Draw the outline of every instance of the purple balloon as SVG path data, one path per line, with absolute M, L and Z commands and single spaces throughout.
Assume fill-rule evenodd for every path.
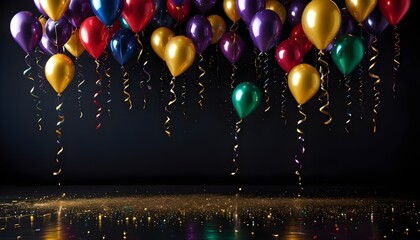
M 34 0 L 35 5 L 38 10 L 44 17 L 48 17 L 48 16 L 43 9 L 40 3 L 40 0 Z
M 368 32 L 373 35 L 377 35 L 381 33 L 386 29 L 389 24 L 388 22 L 381 12 L 379 8 L 380 7 L 376 7 L 368 17 L 364 20 L 363 24 L 367 32 Z
M 354 30 L 357 24 L 357 23 L 354 19 L 350 13 L 347 8 L 342 8 L 340 9 L 341 17 L 341 25 L 338 33 L 337 34 L 336 38 L 352 33 L 353 33 Z
M 376 36 L 369 33 L 367 35 L 369 36 L 363 36 L 362 41 L 364 44 L 365 49 L 369 49 L 371 46 L 373 42 L 373 40 L 375 37 Z
M 186 30 L 187 37 L 191 39 L 194 44 L 196 52 L 201 55 L 204 51 L 211 43 L 212 35 L 213 37 L 212 27 L 209 21 L 205 16 L 201 14 L 197 14 L 188 20 Z
M 287 16 L 286 18 L 289 24 L 292 28 L 294 27 L 301 22 L 301 18 L 303 11 L 307 4 L 308 3 L 307 0 L 293 0 L 290 4 L 287 11 Z
M 64 51 L 64 47 L 58 47 L 54 45 L 53 41 L 50 40 L 46 34 L 45 33 L 42 37 L 40 42 L 39 45 L 43 51 L 45 53 L 51 56 L 58 53 L 63 53 Z
M 91 5 L 90 0 L 71 0 L 69 4 L 68 8 L 65 13 L 65 16 L 68 20 L 75 28 L 79 28 L 83 21 L 87 18 L 94 15 Z
M 328 44 L 328 46 L 322 51 L 330 52 L 332 49 L 335 41 L 333 39 L 333 41 Z
M 69 21 L 65 17 L 61 17 L 58 21 L 54 21 L 50 18 L 47 20 L 45 28 L 46 28 L 46 34 L 51 41 L 57 46 L 63 46 L 70 38 L 73 30 L 72 26 Z
M 43 30 L 40 22 L 36 16 L 32 12 L 26 11 L 21 11 L 16 14 L 12 17 L 10 24 L 10 28 L 11 34 L 14 39 L 25 52 L 29 54 L 29 53 L 33 52 L 40 41 L 42 37 Z
M 281 36 L 282 28 L 283 26 L 280 18 L 277 13 L 273 11 L 268 9 L 264 9 L 257 12 L 252 19 L 249 28 L 250 35 L 252 40 L 254 44 L 260 51 L 264 53 L 271 49 L 278 41 Z
M 245 23 L 248 27 L 251 22 L 251 20 L 256 13 L 261 10 L 265 9 L 266 1 L 264 0 L 236 0 L 236 8 L 241 18 Z
M 187 3 L 185 2 L 189 0 L 172 0 L 172 1 L 175 5 L 179 7 L 184 5 L 185 4 Z
M 207 12 L 215 5 L 216 1 L 217 0 L 194 0 L 194 4 L 201 13 L 205 13 Z
M 219 41 L 221 51 L 224 56 L 233 64 L 237 62 L 242 56 L 245 50 L 245 43 L 241 36 L 234 32 L 230 31 L 222 35 L 221 39 Z

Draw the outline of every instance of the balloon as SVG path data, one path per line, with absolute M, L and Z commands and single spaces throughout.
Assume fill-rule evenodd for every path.
M 44 35 L 46 31 L 46 23 L 48 19 L 42 16 L 41 15 L 38 19 L 41 24 L 42 28 L 42 34 Z
M 321 81 L 320 76 L 318 72 L 312 65 L 305 63 L 301 63 L 292 68 L 288 75 L 288 88 L 298 104 L 302 105 L 309 101 L 318 91 L 320 87 Z
M 98 59 L 101 55 L 105 49 L 108 43 L 110 33 L 107 28 L 96 16 L 92 16 L 87 18 L 81 25 L 79 35 L 80 40 L 82 44 L 86 50 L 93 58 Z
M 74 76 L 75 68 L 73 62 L 67 55 L 63 54 L 55 54 L 49 58 L 45 66 L 45 74 L 46 78 L 55 91 L 60 95 L 67 87 L 72 80 Z
M 269 9 L 277 13 L 277 14 L 280 18 L 284 26 L 286 19 L 286 10 L 284 6 L 279 1 L 275 0 L 267 0 L 265 8 L 268 9 Z
M 122 0 L 90 0 L 93 12 L 97 17 L 105 26 L 110 27 L 120 16 L 123 10 L 124 6 L 124 1 Z
M 154 14 L 155 9 L 155 5 L 153 0 L 125 0 L 124 7 L 122 12 L 122 16 L 127 22 L 131 29 L 134 33 L 138 33 L 144 29 L 148 24 L 151 20 Z
M 69 52 L 76 58 L 80 57 L 83 53 L 85 50 L 85 49 L 82 44 L 79 37 L 79 29 L 76 29 L 71 35 L 70 39 L 67 42 L 64 46 L 68 52 Z
M 212 38 L 213 34 L 211 25 L 209 21 L 205 16 L 201 14 L 197 14 L 188 20 L 186 30 L 187 37 L 191 39 L 194 44 L 196 52 L 199 54 L 202 54 L 206 48 L 210 45 Z
M 214 14 L 207 17 L 207 18 L 211 24 L 213 36 L 212 35 L 211 43 L 214 44 L 218 42 L 222 36 L 226 31 L 226 26 L 225 22 L 221 16 Z
M 39 43 L 40 48 L 41 46 L 42 51 L 50 56 L 51 56 L 58 53 L 63 53 L 64 51 L 64 46 L 58 47 L 55 45 L 54 45 L 53 41 L 50 40 L 46 34 L 43 34 L 43 35 L 40 42 Z
M 247 26 L 249 26 L 254 15 L 259 11 L 265 9 L 265 0 L 236 0 L 236 7 L 238 12 L 240 16 Z
M 131 28 L 128 23 L 123 16 L 120 16 L 119 21 L 120 19 L 121 28 L 127 29 L 131 30 Z
M 177 5 L 175 4 L 175 0 L 167 0 L 167 2 L 166 6 L 169 14 L 178 22 L 184 22 L 188 17 L 189 11 L 190 13 L 191 4 L 191 0 L 183 0 L 185 1 L 181 4 L 183 5 Z
M 35 5 L 37 9 L 41 14 L 42 15 L 45 17 L 46 17 L 48 16 L 43 9 L 40 3 L 40 0 L 34 0 Z
M 268 9 L 264 9 L 257 12 L 252 19 L 249 28 L 250 35 L 252 40 L 255 45 L 260 51 L 264 53 L 271 49 L 278 41 L 280 39 L 282 30 L 282 23 L 279 16 L 273 11 Z
M 90 0 L 70 0 L 70 2 L 67 10 L 64 14 L 64 15 L 68 20 L 75 28 L 79 28 L 82 23 L 86 18 L 94 15 L 90 2 Z
M 260 103 L 262 98 L 262 94 L 260 89 L 254 84 L 250 82 L 243 82 L 238 84 L 233 91 L 232 96 L 232 102 L 235 110 L 240 118 L 243 119 L 249 115 L 257 109 Z
M 217 0 L 194 0 L 194 4 L 198 10 L 202 13 L 206 13 L 207 12 L 215 5 L 216 1 Z
M 70 0 L 39 0 L 41 7 L 47 15 L 50 18 L 54 21 L 58 21 L 64 14 L 69 6 Z
M 112 37 L 115 32 L 122 28 L 121 22 L 120 20 L 116 20 L 112 25 L 111 27 L 108 27 L 109 34 L 108 35 L 109 38 Z M 109 42 L 109 39 L 108 40 Z
M 362 40 L 358 37 L 351 35 L 346 35 L 336 39 L 331 53 L 332 58 L 334 62 L 340 71 L 345 75 L 350 74 L 359 64 L 362 61 L 364 53 L 364 48 Z
M 172 0 L 173 4 L 178 7 L 183 5 L 187 3 L 189 0 Z
M 236 0 L 223 0 L 223 9 L 225 13 L 231 21 L 236 22 L 240 19 L 240 16 L 237 10 L 236 5 Z
M 341 17 L 341 25 L 339 31 L 336 36 L 336 38 L 339 37 L 352 33 L 353 33 L 354 30 L 356 26 L 356 23 L 354 19 L 349 12 L 347 8 L 342 8 L 340 9 Z
M 43 32 L 42 26 L 40 22 L 34 14 L 28 11 L 21 11 L 16 13 L 11 20 L 10 24 L 10 28 L 11 34 L 14 39 L 23 50 L 28 54 L 34 51 L 36 47 L 42 38 Z
M 164 58 L 165 48 L 168 42 L 174 37 L 175 37 L 175 33 L 170 29 L 166 27 L 159 27 L 152 32 L 150 43 L 152 48 L 157 55 L 163 60 L 165 60 Z
M 156 29 L 156 28 L 164 26 L 165 27 L 171 28 L 173 27 L 175 23 L 175 19 L 169 14 L 166 5 L 166 0 L 155 0 L 155 12 L 153 17 L 151 21 L 151 25 Z
M 112 53 L 114 57 L 121 66 L 125 65 L 135 54 L 138 48 L 137 42 L 132 31 L 127 29 L 119 29 L 112 37 L 110 41 L 110 45 L 111 53 Z
M 276 60 L 278 64 L 286 73 L 290 72 L 291 69 L 302 62 L 304 57 L 304 53 L 298 42 L 294 40 L 289 38 L 280 42 L 276 48 L 275 54 Z
M 296 26 L 297 24 L 301 23 L 301 19 L 303 11 L 307 4 L 307 0 L 293 0 L 288 7 L 287 14 L 287 20 L 289 24 L 292 28 Z
M 194 61 L 196 51 L 192 40 L 182 35 L 180 35 L 172 38 L 166 45 L 164 53 L 164 58 L 169 70 L 173 77 L 177 77 L 183 73 L 191 66 Z
M 317 49 L 322 50 L 327 48 L 328 44 L 333 40 L 341 26 L 341 14 L 339 9 L 333 1 L 329 0 L 312 0 L 305 8 L 302 14 L 302 26 L 305 34 L 311 42 L 315 45 Z
M 365 20 L 363 24 L 367 32 L 368 32 L 373 35 L 377 35 L 383 32 L 389 24 L 388 22 L 381 12 L 378 6 Z
M 237 62 L 242 56 L 244 53 L 246 45 L 245 42 L 239 34 L 235 32 L 231 31 L 224 34 L 223 35 L 219 42 L 221 51 L 224 56 L 233 64 Z
M 304 52 L 305 53 L 312 49 L 313 45 L 311 41 L 308 39 L 303 30 L 302 25 L 301 23 L 298 23 L 292 30 L 290 34 L 290 38 L 298 42 L 300 46 Z
M 389 23 L 394 26 L 399 24 L 399 23 L 407 13 L 409 9 L 411 4 L 411 0 L 379 0 L 379 3 L 378 3 L 380 10 Z
M 46 25 L 46 34 L 51 41 L 57 46 L 64 46 L 65 43 L 70 39 L 72 32 L 72 26 L 68 20 L 64 16 L 57 21 L 53 21 L 51 18 L 47 20 Z
M 345 2 L 346 6 L 350 13 L 353 17 L 358 23 L 362 23 L 366 18 L 374 9 L 377 4 L 378 0 L 345 0 Z

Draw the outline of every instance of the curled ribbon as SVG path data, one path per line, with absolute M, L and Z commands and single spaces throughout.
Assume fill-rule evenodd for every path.
M 232 160 L 233 163 L 235 167 L 235 171 L 231 172 L 232 177 L 233 176 L 236 175 L 239 169 L 237 162 L 238 157 L 239 139 L 239 132 L 241 131 L 241 127 L 242 119 L 240 119 L 240 120 L 236 122 L 235 127 L 235 133 L 234 138 L 235 144 L 233 149 L 234 151 L 234 156 Z
M 95 92 L 93 101 L 97 108 L 97 110 L 96 119 L 98 123 L 96 127 L 96 130 L 98 130 L 101 128 L 102 122 L 101 124 L 102 106 L 98 98 L 102 93 L 102 76 L 99 71 L 100 63 L 98 59 L 95 60 L 96 66 L 95 70 L 98 77 L 98 78 L 96 82 L 97 89 L 98 87 L 96 94 Z
M 35 104 L 37 121 L 38 130 L 41 131 L 42 129 L 42 124 L 41 126 L 42 118 L 40 113 L 42 109 L 40 107 L 40 98 L 35 92 L 35 81 L 33 77 L 32 76 L 32 67 L 29 59 L 30 55 L 29 52 L 25 57 L 25 62 L 28 68 L 23 71 L 23 75 L 29 80 L 33 82 L 33 85 L 31 89 L 30 88 L 30 93 L 33 99 Z
M 199 93 L 199 97 L 198 104 L 201 110 L 203 109 L 203 101 L 204 97 L 203 94 L 205 90 L 205 85 L 204 87 L 203 79 L 202 79 L 206 73 L 206 72 L 202 66 L 204 58 L 202 54 L 200 54 L 199 57 L 199 62 L 198 67 L 201 73 L 200 74 L 198 80 L 198 84 L 200 88 Z
M 302 159 L 305 152 L 304 141 L 304 133 L 302 129 L 302 125 L 306 120 L 307 119 L 306 115 L 303 111 L 302 109 L 302 105 L 298 105 L 298 110 L 302 117 L 297 123 L 297 127 L 296 130 L 298 134 L 298 140 L 300 140 L 301 146 L 300 144 L 300 149 L 299 153 L 295 155 L 294 161 L 298 166 L 298 170 L 295 171 L 295 174 L 298 178 L 298 184 L 300 188 L 300 192 L 298 193 L 298 197 L 300 197 L 301 193 L 304 189 L 302 183 L 302 178 L 301 173 L 303 165 L 302 164 L 301 159 Z
M 374 73 L 373 72 L 373 68 L 375 67 L 379 53 L 378 49 L 374 46 L 377 42 L 377 38 L 376 35 L 373 39 L 371 46 L 372 51 L 375 53 L 369 60 L 370 64 L 371 63 L 368 69 L 368 74 L 374 81 L 373 87 L 374 93 L 374 100 L 373 115 L 372 119 L 373 125 L 373 133 L 376 133 L 377 129 L 377 122 L 378 110 L 380 103 L 380 92 L 378 88 L 379 85 L 381 81 L 380 76 Z
M 126 97 L 124 100 L 128 105 L 130 110 L 131 108 L 132 110 L 132 105 L 131 96 L 129 92 L 128 93 L 129 83 L 129 75 L 127 71 L 124 66 L 121 66 L 121 68 L 123 75 L 123 92 Z
M 262 57 L 264 64 L 263 68 L 264 80 L 264 84 L 263 86 L 265 98 L 266 107 L 264 111 L 264 112 L 268 112 L 270 109 L 270 102 L 269 104 L 270 99 L 268 89 L 270 79 L 269 76 L 268 72 L 269 65 L 268 61 L 269 61 L 267 52 L 266 54 L 265 52 Z
M 352 102 L 351 101 L 351 94 L 350 77 L 346 75 L 345 74 L 344 79 L 346 90 L 346 101 L 347 99 L 346 108 L 346 116 L 345 129 L 348 134 L 350 132 L 349 127 L 351 120 L 351 115 L 352 117 L 350 110 Z
M 325 53 L 319 50 L 318 55 L 319 71 L 321 75 L 321 94 L 318 99 L 323 105 L 318 110 L 329 118 L 324 122 L 325 125 L 329 125 L 332 121 L 332 117 L 328 110 L 329 106 L 329 102 L 328 83 L 328 75 L 330 74 L 329 65 L 325 60 L 324 57 Z
M 396 86 L 396 80 L 397 74 L 399 70 L 400 64 L 399 60 L 400 52 L 400 39 L 396 24 L 393 28 L 393 33 L 395 41 L 394 46 L 394 60 L 393 58 L 394 65 L 393 82 L 392 89 L 393 93 L 393 97 L 395 100 Z
M 60 93 L 57 96 L 57 103 L 56 108 L 58 119 L 58 121 L 56 125 L 56 135 L 57 139 L 56 141 L 58 149 L 57 151 L 55 160 L 58 167 L 56 171 L 53 172 L 53 175 L 56 176 L 60 174 L 62 170 L 61 168 L 60 157 L 64 150 L 64 148 L 61 141 L 62 135 L 62 125 L 64 122 L 64 115 L 62 109 L 63 103 L 63 99 Z
M 174 90 L 175 88 L 175 77 L 172 77 L 172 78 L 170 82 L 171 89 L 170 87 L 171 99 L 165 108 L 166 114 L 167 112 L 166 120 L 164 124 L 164 127 L 166 135 L 169 137 L 171 136 L 171 132 L 170 130 L 171 124 L 171 120 L 170 115 L 172 112 L 170 109 L 171 105 L 173 105 L 176 101 L 176 95 Z

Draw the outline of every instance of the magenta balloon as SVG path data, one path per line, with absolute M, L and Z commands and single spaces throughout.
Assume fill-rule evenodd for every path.
M 277 13 L 273 11 L 268 9 L 263 9 L 265 10 L 258 11 L 254 16 L 251 21 L 249 28 L 250 35 L 252 40 L 254 44 L 260 51 L 264 53 L 271 49 L 278 41 L 280 39 L 283 25 L 280 18 Z
M 256 13 L 261 10 L 265 9 L 266 1 L 264 0 L 236 0 L 236 8 L 241 18 L 245 23 L 248 27 L 251 22 L 251 20 Z
M 40 3 L 40 0 L 34 0 L 35 5 L 38 10 L 41 14 L 42 15 L 45 17 L 49 17 L 48 16 L 43 9 Z
M 90 0 L 71 0 L 69 4 L 68 8 L 65 13 L 65 16 L 68 20 L 75 28 L 79 28 L 83 21 L 87 18 L 94 15 L 91 5 Z
M 224 56 L 233 64 L 237 62 L 242 56 L 245 50 L 246 45 L 244 41 L 241 36 L 237 33 L 231 31 L 222 35 L 221 39 L 219 41 L 221 51 Z
M 213 37 L 212 27 L 209 21 L 205 16 L 201 14 L 197 14 L 188 20 L 186 30 L 187 37 L 191 39 L 194 44 L 196 52 L 201 55 L 204 51 L 211 43 L 212 35 Z
M 10 28 L 11 34 L 14 39 L 23 50 L 28 54 L 34 51 L 41 39 L 43 30 L 40 22 L 36 16 L 32 12 L 26 11 L 21 11 L 16 14 L 12 17 L 10 24 Z
M 72 26 L 69 21 L 65 17 L 61 17 L 58 21 L 54 21 L 50 18 L 47 20 L 45 28 L 46 28 L 46 34 L 51 41 L 57 46 L 64 46 L 64 45 L 70 38 L 73 30 Z

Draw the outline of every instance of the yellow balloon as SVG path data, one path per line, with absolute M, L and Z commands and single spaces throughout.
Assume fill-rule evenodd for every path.
M 46 32 L 46 26 L 47 18 L 43 17 L 45 16 L 40 16 L 38 19 L 40 22 L 42 26 L 43 32 L 43 36 Z
M 166 62 L 167 66 L 173 77 L 177 77 L 183 73 L 191 66 L 194 61 L 195 57 L 195 53 L 196 53 L 194 45 L 191 39 L 190 39 L 185 36 L 181 35 L 172 38 L 167 44 L 165 48 L 164 54 L 164 58 Z
M 266 9 L 269 9 L 277 13 L 277 14 L 280 18 L 283 24 L 285 23 L 286 17 L 286 10 L 284 6 L 279 1 L 275 0 L 267 0 L 266 3 Z
M 75 57 L 77 58 L 81 56 L 85 50 L 85 49 L 80 40 L 79 35 L 79 29 L 76 29 L 72 34 L 70 38 L 64 46 L 66 49 L 68 51 Z
M 168 42 L 175 36 L 174 32 L 170 29 L 166 27 L 160 27 L 156 29 L 152 32 L 150 43 L 155 53 L 163 60 L 165 60 L 164 56 L 165 48 Z
M 213 34 L 211 42 L 213 44 L 217 43 L 225 32 L 226 32 L 226 26 L 225 22 L 221 16 L 214 14 L 207 17 L 212 27 L 213 33 Z
M 42 8 L 48 16 L 50 18 L 54 21 L 58 21 L 64 14 L 69 6 L 70 0 L 39 0 Z
M 377 0 L 346 0 L 345 2 L 346 6 L 349 11 L 349 12 L 358 23 L 362 23 L 370 14 L 373 11 L 377 4 Z
M 73 62 L 67 55 L 63 54 L 55 54 L 49 58 L 45 66 L 45 75 L 48 81 L 55 91 L 59 94 L 63 92 L 72 80 L 74 76 L 75 68 Z
M 223 3 L 223 9 L 225 13 L 229 18 L 231 20 L 234 22 L 237 22 L 240 18 L 240 16 L 238 12 L 237 13 L 236 4 L 236 0 L 224 0 Z
M 300 106 L 305 103 L 313 97 L 318 91 L 320 87 L 321 82 L 320 75 L 316 69 L 311 65 L 306 63 L 302 63 L 297 65 L 289 72 L 288 77 L 288 86 L 290 91 L 295 99 Z
M 308 39 L 313 43 L 318 50 L 324 50 L 333 39 L 334 39 L 340 28 L 341 22 L 341 14 L 339 9 L 333 1 L 329 0 L 313 0 L 308 3 L 304 10 L 302 14 L 301 21 L 303 30 Z

